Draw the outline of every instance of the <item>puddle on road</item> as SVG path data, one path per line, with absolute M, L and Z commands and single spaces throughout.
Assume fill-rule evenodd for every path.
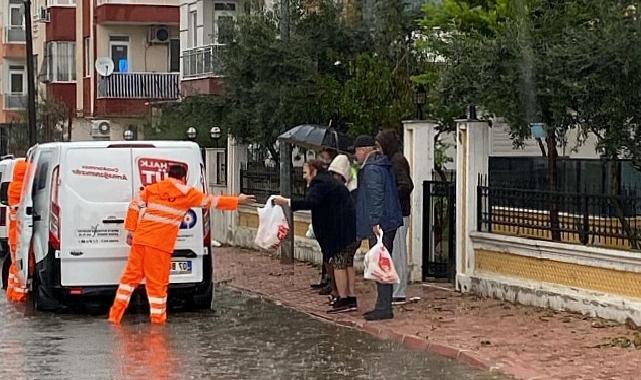
M 108 324 L 105 317 L 96 316 L 42 313 L 27 318 L 1 296 L 0 309 L 0 372 L 2 378 L 57 379 L 296 379 L 498 379 L 494 375 L 472 369 L 452 361 L 418 352 L 409 351 L 392 342 L 381 341 L 361 332 L 324 323 L 297 312 L 273 304 L 260 298 L 247 296 L 225 289 L 218 289 L 216 296 L 217 312 L 174 312 L 169 314 L 169 323 L 164 327 L 152 326 L 144 313 L 128 314 L 120 328 Z

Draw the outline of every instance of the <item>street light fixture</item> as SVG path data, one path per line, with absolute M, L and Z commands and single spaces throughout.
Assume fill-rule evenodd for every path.
M 210 132 L 210 138 L 215 141 L 220 139 L 222 134 L 221 135 L 221 130 L 219 127 L 215 126 L 211 128 L 209 132 Z
M 134 140 L 134 134 L 133 130 L 129 129 L 126 129 L 123 133 L 123 137 L 125 141 L 130 141 Z
M 192 127 L 189 127 L 186 131 L 186 135 L 187 139 L 191 141 L 195 141 L 197 137 L 197 132 L 196 128 Z
M 416 116 L 417 120 L 422 120 L 423 118 L 423 107 L 426 103 L 427 90 L 426 89 L 422 84 L 420 84 L 416 86 L 415 91 L 415 96 L 416 112 Z

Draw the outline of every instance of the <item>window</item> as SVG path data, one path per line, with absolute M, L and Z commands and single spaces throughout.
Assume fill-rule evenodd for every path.
M 111 58 L 114 63 L 114 72 L 125 73 L 129 72 L 129 68 L 131 64 L 129 57 L 129 36 L 110 36 L 110 50 Z
M 216 38 L 216 42 L 220 44 L 226 44 L 233 41 L 234 30 L 236 18 L 237 16 L 235 3 L 228 3 L 218 2 L 214 4 L 214 30 Z
M 49 80 L 55 82 L 64 82 L 75 81 L 76 77 L 75 66 L 75 42 L 48 42 L 46 51 L 47 75 Z
M 87 77 L 91 76 L 92 70 L 92 65 L 93 61 L 91 52 L 90 43 L 90 38 L 86 37 L 88 38 L 84 38 L 83 44 L 84 46 L 84 76 Z
M 19 3 L 13 3 L 13 1 L 10 5 L 9 14 L 9 28 L 13 30 L 20 30 L 24 29 L 24 14 L 22 5 Z
M 188 27 L 189 37 L 189 41 L 191 45 L 191 47 L 195 47 L 198 46 L 197 37 L 197 12 L 193 11 L 191 11 L 189 17 L 189 23 Z
M 56 5 L 74 5 L 76 4 L 76 0 L 49 0 L 48 2 L 49 6 Z
M 169 53 L 170 55 L 169 60 L 169 64 L 170 72 L 180 72 L 180 39 L 170 39 L 170 46 Z
M 25 70 L 24 66 L 20 65 L 9 65 L 9 86 L 8 90 L 10 95 L 21 95 L 25 94 L 26 80 Z

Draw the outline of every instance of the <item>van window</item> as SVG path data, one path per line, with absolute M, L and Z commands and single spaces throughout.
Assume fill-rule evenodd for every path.
M 108 202 L 130 202 L 132 195 L 131 156 L 129 150 L 108 150 L 104 148 L 78 148 L 67 151 L 64 161 L 63 178 L 63 186 L 72 189 L 74 193 L 85 201 L 101 203 Z
M 41 153 L 41 154 L 38 160 L 38 164 L 35 175 L 35 188 L 37 191 L 45 189 L 47 182 L 47 178 L 49 165 L 52 157 L 52 151 L 45 151 Z

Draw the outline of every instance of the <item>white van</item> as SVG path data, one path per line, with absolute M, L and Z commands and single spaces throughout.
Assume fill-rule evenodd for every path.
M 0 158 L 0 269 L 2 285 L 3 290 L 7 288 L 7 284 L 9 269 L 11 262 L 11 258 L 9 252 L 8 236 L 9 216 L 9 209 L 7 204 L 8 188 L 13 176 L 13 170 L 16 160 L 13 156 L 4 156 Z
M 28 154 L 29 167 L 25 181 L 31 192 L 24 195 L 17 214 L 20 228 L 17 256 L 20 278 L 28 278 L 32 296 L 37 308 L 47 310 L 58 309 L 81 298 L 98 297 L 112 299 L 127 260 L 129 247 L 126 243 L 125 218 L 129 202 L 144 186 L 165 178 L 169 166 L 174 163 L 187 165 L 188 171 L 188 184 L 207 192 L 200 147 L 192 142 L 166 141 L 114 142 L 106 141 L 88 142 L 49 143 L 36 146 Z M 209 210 L 193 209 L 186 214 L 172 259 L 169 293 L 170 303 L 180 302 L 197 307 L 209 307 L 212 296 L 212 264 Z

